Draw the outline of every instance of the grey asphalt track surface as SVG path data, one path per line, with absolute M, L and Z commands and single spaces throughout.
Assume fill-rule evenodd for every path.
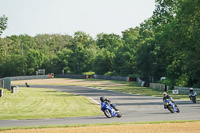
M 174 100 L 180 109 L 180 113 L 171 113 L 166 109 L 163 108 L 162 97 L 158 98 L 159 97 L 146 96 L 130 94 L 115 92 L 111 91 L 92 88 L 73 86 L 60 86 L 40 85 L 33 85 L 30 87 L 43 88 L 47 88 L 75 94 L 86 96 L 93 99 L 99 103 L 99 96 L 103 96 L 109 99 L 114 103 L 116 103 L 117 107 L 122 113 L 122 117 L 120 118 L 115 117 L 111 118 L 106 118 L 103 113 L 99 116 L 85 117 L 61 118 L 41 119 L 14 120 L 0 120 L 0 127 L 16 127 L 33 126 L 56 125 L 79 124 L 103 123 L 129 122 L 134 122 L 157 121 L 167 121 L 190 120 L 200 120 L 200 105 L 197 101 L 197 104 L 192 104 L 191 101 Z

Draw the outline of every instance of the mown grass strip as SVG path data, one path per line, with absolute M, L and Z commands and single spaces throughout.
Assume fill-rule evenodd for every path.
M 62 92 L 50 89 L 32 88 L 26 88 L 20 87 L 19 89 L 19 93 L 14 94 L 4 89 L 4 96 L 0 98 L 0 106 L 1 104 L 0 113 L 0 120 L 15 119 L 33 119 L 54 118 L 79 117 L 84 116 L 93 116 L 100 115 L 102 114 L 98 106 L 94 104 L 87 98 L 83 96 L 74 95 L 69 93 Z

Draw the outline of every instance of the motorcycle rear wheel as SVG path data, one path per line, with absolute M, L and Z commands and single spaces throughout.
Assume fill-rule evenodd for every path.
M 194 103 L 196 103 L 196 98 L 194 96 L 192 99 L 193 104 Z
M 119 115 L 117 116 L 118 118 L 122 117 L 122 113 L 118 112 L 117 114 Z
M 180 113 L 180 110 L 177 106 L 177 113 Z

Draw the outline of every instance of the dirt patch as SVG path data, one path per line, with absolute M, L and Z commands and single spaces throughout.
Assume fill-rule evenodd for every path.
M 187 122 L 185 123 L 171 123 L 153 124 L 136 124 L 122 125 L 104 126 L 96 126 L 82 127 L 78 127 L 60 128 L 52 128 L 34 129 L 13 130 L 5 131 L 0 131 L 0 133 L 167 133 L 190 133 L 188 132 L 195 133 L 199 133 L 200 131 L 200 122 Z
M 116 83 L 114 83 L 110 81 L 93 81 L 80 79 L 76 79 L 60 78 L 56 78 L 52 79 L 42 79 L 26 80 L 12 81 L 12 85 L 25 85 L 25 83 L 27 83 L 31 86 L 32 85 L 68 85 L 85 86 L 104 86 L 108 87 L 115 86 L 122 86 L 122 84 Z

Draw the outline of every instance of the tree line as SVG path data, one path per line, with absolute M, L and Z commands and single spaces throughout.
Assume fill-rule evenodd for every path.
M 8 36 L 4 38 L 0 38 L 0 77 L 30 75 L 35 75 L 35 72 L 39 69 L 45 69 L 47 73 L 61 74 L 63 69 L 66 73 L 81 74 L 85 72 L 94 72 L 98 74 L 139 77 L 148 82 L 155 82 L 159 81 L 160 77 L 167 77 L 164 83 L 169 85 L 186 86 L 200 87 L 200 21 L 200 0 L 155 0 L 156 6 L 152 16 L 140 24 L 140 26 L 122 31 L 122 35 L 99 33 L 94 40 L 89 34 L 82 31 L 75 32 L 73 36 L 57 34 L 39 34 L 33 37 L 26 35 L 16 35 Z M 0 36 L 6 28 L 6 23 L 8 19 L 3 15 L 0 20 Z

